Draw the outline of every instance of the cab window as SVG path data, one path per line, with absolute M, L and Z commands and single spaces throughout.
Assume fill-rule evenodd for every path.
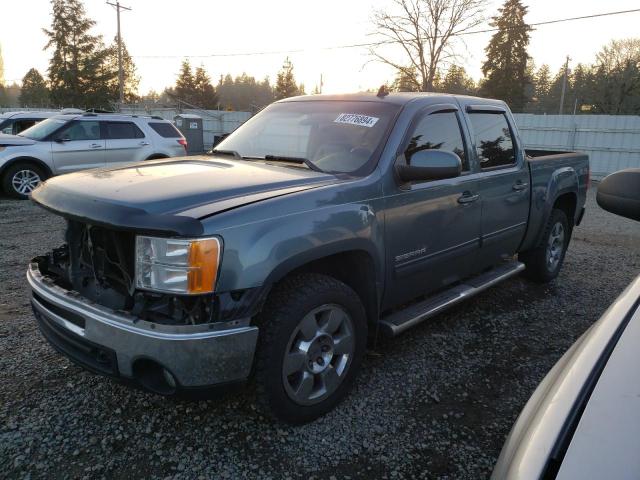
M 404 154 L 405 159 L 408 165 L 410 165 L 412 155 L 419 151 L 431 149 L 437 149 L 451 152 L 456 154 L 460 158 L 463 172 L 469 171 L 469 163 L 465 153 L 464 142 L 457 116 L 455 112 L 437 112 L 425 116 L 418 122 L 411 134 L 410 139 Z
M 503 113 L 482 113 L 471 113 L 469 116 L 471 123 L 475 140 L 476 152 L 480 166 L 483 170 L 501 167 L 513 166 L 516 162 L 515 154 L 511 132 L 506 117 Z

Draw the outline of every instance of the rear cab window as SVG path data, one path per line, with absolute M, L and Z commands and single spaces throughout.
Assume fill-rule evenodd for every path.
M 481 170 L 510 167 L 516 165 L 516 157 L 511 130 L 505 114 L 502 112 L 491 113 L 479 112 L 472 112 L 469 115 L 475 141 L 476 152 Z
M 149 122 L 149 126 L 157 133 L 164 138 L 182 138 L 182 134 L 180 132 L 175 126 L 170 123 L 166 122 Z

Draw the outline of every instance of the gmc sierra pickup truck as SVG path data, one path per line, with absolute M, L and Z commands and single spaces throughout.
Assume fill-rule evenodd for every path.
M 572 232 L 582 219 L 589 180 L 589 158 L 581 153 L 525 151 L 508 107 L 501 101 L 436 94 L 381 94 L 309 96 L 278 101 L 249 120 L 206 156 L 159 160 L 82 172 L 49 179 L 32 193 L 33 202 L 67 219 L 66 244 L 31 261 L 27 274 L 37 323 L 46 339 L 58 350 L 89 370 L 135 383 L 165 396 L 255 378 L 259 402 L 283 421 L 295 423 L 307 422 L 329 411 L 346 395 L 360 368 L 367 341 L 379 333 L 393 336 L 521 271 L 532 280 L 547 282 L 558 276 Z

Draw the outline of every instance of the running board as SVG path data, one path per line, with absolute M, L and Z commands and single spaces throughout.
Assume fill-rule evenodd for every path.
M 500 282 L 513 276 L 525 269 L 525 264 L 515 261 L 496 267 L 489 271 L 468 279 L 462 283 L 420 302 L 411 305 L 401 311 L 397 311 L 380 319 L 381 332 L 387 336 L 395 336 L 431 317 L 495 285 Z

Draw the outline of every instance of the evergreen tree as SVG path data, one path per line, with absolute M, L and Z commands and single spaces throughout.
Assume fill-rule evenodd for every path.
M 498 29 L 485 49 L 487 57 L 481 68 L 485 78 L 482 84 L 482 91 L 483 95 L 504 100 L 516 111 L 521 111 L 526 103 L 526 86 L 529 81 L 526 77 L 527 63 L 529 59 L 527 49 L 531 28 L 523 21 L 528 9 L 520 0 L 506 0 L 505 4 L 499 10 L 499 16 L 493 17 L 491 26 Z
M 124 99 L 125 103 L 134 103 L 140 99 L 138 95 L 138 90 L 140 79 L 137 75 L 136 66 L 123 40 L 122 42 L 123 85 Z M 107 83 L 110 97 L 115 101 L 119 100 L 119 75 L 117 38 L 114 38 L 113 43 L 107 48 L 104 67 L 105 73 L 108 77 Z
M 203 66 L 201 66 L 196 68 L 194 78 L 194 104 L 203 109 L 216 109 L 219 102 L 218 100 L 218 96 L 212 84 L 210 79 Z
M 467 75 L 465 68 L 456 65 L 452 65 L 437 86 L 438 91 L 446 93 L 465 95 L 473 95 L 476 91 L 476 86 L 474 80 Z
M 408 68 L 406 69 L 398 70 L 396 77 L 391 87 L 392 90 L 398 92 L 419 92 L 421 87 L 416 81 L 415 68 Z
M 627 114 L 640 114 L 640 39 L 633 39 L 613 40 L 598 53 L 594 67 L 594 102 L 599 113 L 616 115 Z
M 101 36 L 91 35 L 91 29 L 96 23 L 87 17 L 81 0 L 51 0 L 53 17 L 50 30 L 42 29 L 49 39 L 44 49 L 52 49 L 53 53 L 49 63 L 48 73 L 51 99 L 54 104 L 65 106 L 78 106 L 105 107 L 111 99 L 108 94 L 108 81 L 111 74 L 105 71 L 104 66 L 106 55 Z
M 279 73 L 278 72 L 275 90 L 275 96 L 276 100 L 304 94 L 296 83 L 293 71 L 293 65 L 287 57 Z
M 177 99 L 193 105 L 195 100 L 195 83 L 190 63 L 188 59 L 182 61 L 181 67 L 173 92 Z
M 20 105 L 27 107 L 42 107 L 48 105 L 49 99 L 49 91 L 45 80 L 38 70 L 32 67 L 25 75 L 22 80 L 22 86 L 19 101 Z
M 549 67 L 547 64 L 543 64 L 536 72 L 534 77 L 535 89 L 535 96 L 539 102 L 544 101 L 549 94 L 551 86 L 551 72 Z
M 267 76 L 262 81 L 258 81 L 253 77 L 244 73 L 234 79 L 229 75 L 220 78 L 217 88 L 217 92 L 220 98 L 220 103 L 224 109 L 240 111 L 256 111 L 274 101 L 274 91 Z

